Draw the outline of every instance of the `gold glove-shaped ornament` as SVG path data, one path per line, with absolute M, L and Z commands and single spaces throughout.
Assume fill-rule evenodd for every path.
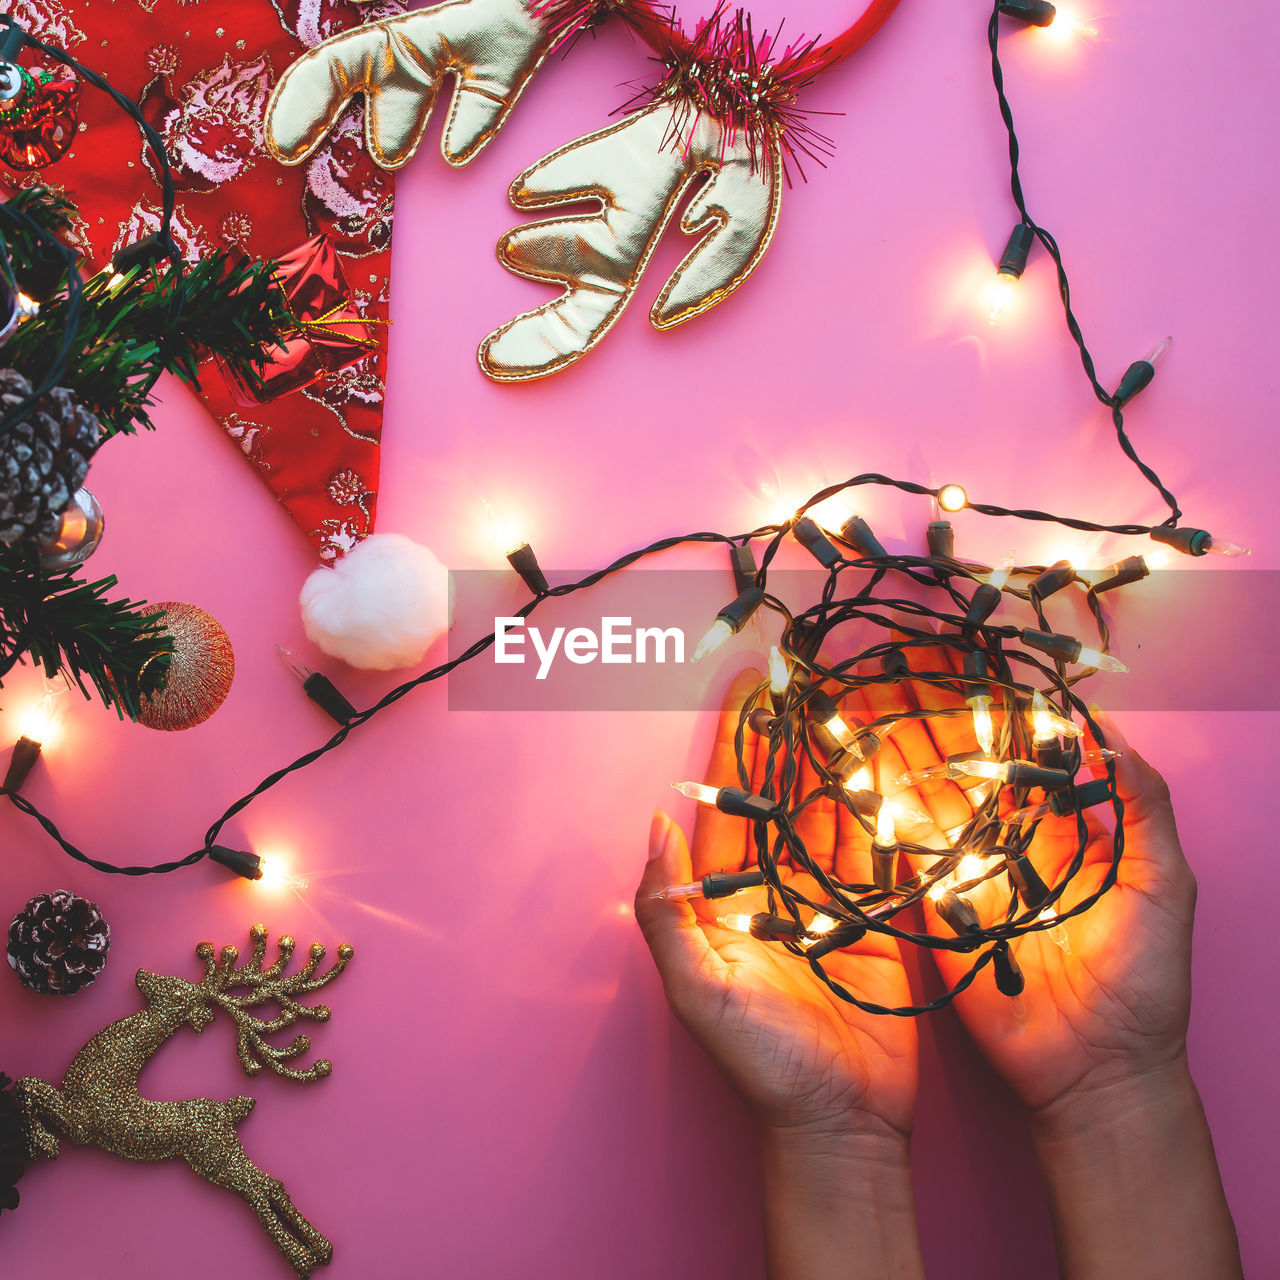
M 532 223 L 509 232 L 498 244 L 499 260 L 514 273 L 567 286 L 562 296 L 507 323 L 484 340 L 477 355 L 483 372 L 498 381 L 536 380 L 576 362 L 600 341 L 624 311 L 663 232 L 684 195 L 703 174 L 709 179 L 685 211 L 680 224 L 685 233 L 702 237 L 664 285 L 649 314 L 656 329 L 669 329 L 711 308 L 732 293 L 751 274 L 772 241 L 781 207 L 783 168 L 781 148 L 776 138 L 765 138 L 765 154 L 740 130 L 731 129 L 710 114 L 698 114 L 691 130 L 689 104 L 671 93 L 618 123 L 569 143 L 522 173 L 509 188 L 514 207 L 528 210 L 594 198 L 602 205 L 599 213 Z
M 452 166 L 466 165 L 493 139 L 547 55 L 577 28 L 555 20 L 544 7 L 521 0 L 449 0 L 428 9 L 366 25 L 330 38 L 294 62 L 279 79 L 267 108 L 265 138 L 272 156 L 288 166 L 302 163 L 320 143 L 356 93 L 366 96 L 365 135 L 370 156 L 383 169 L 399 169 L 413 156 L 425 132 L 442 79 L 452 73 L 457 83 L 441 143 L 442 155 Z

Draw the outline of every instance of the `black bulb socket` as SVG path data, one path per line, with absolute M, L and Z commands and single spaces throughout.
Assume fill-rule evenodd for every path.
M 728 605 L 718 612 L 717 619 L 728 623 L 734 635 L 739 633 L 763 602 L 765 597 L 764 590 L 757 586 L 751 586 L 742 592 Z
M 227 868 L 243 878 L 256 881 L 262 879 L 261 859 L 257 854 L 216 845 L 209 848 L 208 855 L 212 860 Z
M 1172 548 L 1184 554 L 1197 557 L 1208 554 L 1212 541 L 1212 535 L 1206 530 L 1177 527 L 1162 527 L 1151 529 L 1150 536 L 1152 540 Z
M 904 679 L 910 676 L 910 670 L 909 661 L 904 650 L 897 648 L 893 648 L 884 654 L 881 660 L 881 667 L 882 673 L 895 679 Z
M 814 520 L 806 515 L 793 522 L 792 531 L 793 537 L 825 568 L 832 568 L 843 558 L 839 550 Z
M 1071 817 L 1077 812 L 1112 800 L 1112 792 L 1109 779 L 1105 778 L 1093 779 L 1076 787 L 1073 792 L 1069 790 L 1057 790 L 1049 795 L 1048 800 L 1051 812 L 1058 817 Z
M 1007 858 L 1006 868 L 1020 899 L 1025 907 L 1033 910 L 1043 906 L 1050 896 L 1050 891 L 1038 872 L 1025 853 L 1013 853 L 1007 850 L 1003 850 Z M 994 853 L 1003 852 L 995 849 Z
M 939 916 L 958 937 L 981 928 L 978 914 L 970 902 L 953 891 L 949 890 L 933 902 Z
M 749 544 L 731 547 L 730 556 L 736 592 L 740 594 L 757 585 L 758 568 L 752 548 Z
M 805 957 L 811 959 L 820 959 L 831 953 L 854 945 L 866 935 L 867 930 L 866 926 L 852 922 L 845 922 L 818 936 L 817 940 L 805 949 Z
M 890 892 L 895 888 L 897 880 L 897 869 L 899 854 L 899 847 L 896 842 L 890 846 L 884 846 L 874 841 L 871 848 L 872 858 L 873 882 L 876 888 L 883 892 Z
M 124 246 L 113 255 L 111 263 L 114 272 L 126 274 L 134 268 L 147 265 L 163 257 L 168 256 L 166 243 L 158 233 L 151 233 Z
M 966 653 L 963 660 L 964 694 L 966 701 L 979 697 L 991 697 L 991 689 L 988 682 L 989 668 L 985 654 L 977 650 L 973 650 Z
M 1090 591 L 1095 595 L 1115 589 L 1146 578 L 1150 573 L 1150 567 L 1141 555 L 1129 557 L 1109 567 L 1107 577 L 1100 580 L 1090 587 Z
M 1000 603 L 1002 594 L 1000 589 L 988 583 L 981 583 L 977 587 L 971 600 L 964 621 L 966 626 L 971 627 L 981 626 L 993 614 Z
M 1068 663 L 1076 663 L 1083 648 L 1082 642 L 1068 635 L 1057 633 L 1051 633 L 1033 629 L 1023 629 L 1020 634 L 1022 642 L 1029 647 L 1045 654 L 1057 661 Z
M 519 545 L 507 555 L 508 561 L 534 596 L 542 596 L 550 590 L 549 583 L 539 564 L 536 556 L 530 545 L 526 542 Z
M 1017 998 L 1025 989 L 1025 977 L 1007 941 L 1001 941 L 993 948 L 993 971 L 997 989 L 1004 995 L 1010 998 Z
M 19 738 L 13 748 L 7 770 L 3 780 L 2 789 L 5 793 L 18 794 L 40 757 L 42 748 L 41 743 L 24 735 Z
M 951 522 L 943 520 L 929 522 L 926 531 L 927 544 L 930 556 L 934 558 L 954 559 L 955 543 L 954 529 Z
M 723 787 L 717 792 L 715 807 L 720 811 L 730 815 L 756 820 L 769 820 L 775 815 L 777 806 L 774 802 L 736 787 Z
M 1029 592 L 1035 599 L 1042 600 L 1065 588 L 1076 580 L 1076 573 L 1074 567 L 1069 561 L 1060 560 L 1032 579 L 1028 587 Z
M 759 870 L 734 873 L 710 873 L 701 878 L 704 899 L 714 900 L 732 896 L 747 889 L 763 886 L 765 882 L 763 874 Z
M 888 558 L 888 553 L 864 519 L 857 515 L 852 515 L 841 527 L 839 537 L 858 552 L 860 559 Z
M 844 793 L 852 808 L 858 813 L 867 818 L 876 818 L 885 798 L 875 791 L 862 789 L 858 790 L 850 790 L 846 788 Z
M 1042 769 L 1058 771 L 1066 771 L 1068 766 L 1067 754 L 1060 739 L 1055 737 L 1046 741 L 1034 743 L 1035 764 Z
M 1055 6 L 1047 0 L 1002 0 L 998 8 L 1001 13 L 1028 24 L 1045 28 L 1053 23 L 1057 12 Z
M 1070 787 L 1071 775 L 1064 769 L 1043 768 L 1025 761 L 1010 761 L 1006 783 L 1011 786 L 1039 787 L 1047 791 L 1057 791 Z
M 1137 360 L 1127 369 L 1113 396 L 1114 407 L 1122 408 L 1149 385 L 1155 376 L 1156 368 L 1149 360 Z
M 10 15 L 0 15 L 0 22 L 4 27 L 3 35 L 0 35 L 0 60 L 8 62 L 15 62 L 24 46 L 26 38 L 26 32 Z
M 303 688 L 307 697 L 333 719 L 338 725 L 346 725 L 357 713 L 356 709 L 328 678 L 321 673 L 313 672 L 303 680 Z
M 833 779 L 843 785 L 865 764 L 855 753 L 845 750 L 841 750 L 828 760 L 827 768 Z
M 750 932 L 752 937 L 762 941 L 767 941 L 797 937 L 805 932 L 804 927 L 792 919 L 770 915 L 769 913 L 757 913 L 751 917 Z
M 758 736 L 767 737 L 771 735 L 776 723 L 776 717 L 768 708 L 758 707 L 749 712 L 747 724 Z
M 1017 279 L 1021 278 L 1027 266 L 1031 250 L 1035 241 L 1035 233 L 1027 223 L 1019 223 L 1011 233 L 997 268 L 998 274 Z

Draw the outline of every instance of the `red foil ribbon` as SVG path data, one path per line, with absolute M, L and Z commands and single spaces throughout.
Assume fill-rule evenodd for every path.
M 68 151 L 75 139 L 79 113 L 80 82 L 70 70 L 32 71 L 22 68 L 24 91 L 0 112 L 0 160 L 12 168 L 23 171 L 35 170 L 58 159 Z
M 260 389 L 249 388 L 237 379 L 230 379 L 233 398 L 242 405 L 264 404 L 308 385 L 365 357 L 378 344 L 369 332 L 370 318 L 362 316 L 352 305 L 350 291 L 336 253 L 326 234 L 321 233 L 278 258 L 276 276 L 299 328 L 297 335 L 268 350 Z

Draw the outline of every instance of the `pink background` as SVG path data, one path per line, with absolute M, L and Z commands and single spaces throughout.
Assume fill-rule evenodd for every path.
M 705 757 L 711 714 L 450 714 L 440 685 L 378 718 L 344 749 L 256 804 L 227 830 L 228 843 L 289 856 L 309 888 L 272 894 L 208 866 L 152 881 L 107 879 L 69 863 L 19 814 L 2 812 L 4 916 L 35 893 L 67 885 L 100 901 L 115 930 L 111 962 L 94 989 L 61 1003 L 0 980 L 0 1067 L 56 1079 L 87 1037 L 136 1006 L 134 968 L 193 974 L 198 939 L 244 944 L 249 922 L 357 949 L 316 1047 L 335 1062 L 332 1080 L 308 1087 L 240 1076 L 226 1022 L 171 1044 L 145 1077 L 154 1096 L 256 1094 L 261 1105 L 241 1132 L 249 1152 L 336 1243 L 333 1276 L 761 1276 L 756 1159 L 745 1113 L 672 1019 L 629 912 L 650 813 Z M 479 509 L 483 496 L 519 515 L 549 569 L 586 569 L 670 533 L 752 527 L 768 514 L 747 488 L 774 467 L 790 497 L 863 470 L 964 482 L 977 498 L 1121 521 L 1159 521 L 1160 504 L 1118 453 L 1064 333 L 1047 258 L 1038 253 L 1007 322 L 989 329 L 978 298 L 1014 218 L 984 45 L 985 6 L 908 1 L 872 46 L 805 96 L 839 146 L 830 167 L 787 196 L 775 248 L 738 298 L 672 334 L 651 332 L 644 311 L 682 248 L 664 245 L 630 314 L 580 367 L 537 386 L 496 387 L 478 374 L 473 351 L 486 332 L 545 294 L 496 265 L 493 243 L 514 221 L 506 184 L 530 160 L 603 122 L 648 65 L 615 27 L 547 67 L 497 143 L 469 170 L 449 171 L 430 143 L 400 181 L 380 529 L 414 535 L 456 569 L 494 565 Z M 1274 155 L 1276 13 L 1262 6 L 1238 22 L 1190 0 L 1128 0 L 1098 19 L 1099 42 L 1061 50 L 1036 32 L 1009 32 L 1006 51 L 1032 209 L 1060 238 L 1104 381 L 1169 331 L 1174 352 L 1130 416 L 1134 437 L 1197 523 L 1256 548 L 1249 569 L 1204 563 L 1203 573 L 1275 568 Z M 237 648 L 237 681 L 224 710 L 197 731 L 164 737 L 72 700 L 28 792 L 89 849 L 114 860 L 154 862 L 190 852 L 223 805 L 328 735 L 328 723 L 275 660 L 275 641 L 302 647 L 295 595 L 312 562 L 303 540 L 187 393 L 168 387 L 155 436 L 111 445 L 91 477 L 110 521 L 94 572 L 116 572 L 130 596 L 196 602 L 224 622 Z M 1275 844 L 1263 796 L 1275 790 L 1274 713 L 1130 715 L 1126 729 L 1171 779 L 1186 847 L 1201 881 L 1191 1050 L 1252 1275 L 1280 1270 L 1276 1212 Z M 127 1164 L 74 1147 L 26 1177 L 22 1210 L 0 1223 L 7 1273 L 117 1275 L 288 1275 L 244 1205 L 179 1168 Z M 915 1166 L 926 1255 L 935 1274 L 962 1279 L 1053 1274 L 1049 1225 L 1019 1114 L 946 1013 L 927 1020 Z M 876 492 L 862 510 L 890 547 L 920 548 L 927 505 Z M 1141 546 L 1018 528 L 1021 558 L 1116 558 Z M 1009 525 L 960 516 L 961 546 L 979 557 L 1007 549 Z M 790 24 L 829 35 L 849 14 L 848 0 L 807 0 Z M 0 737 L 11 739 L 38 686 L 18 677 L 5 690 Z M 1141 603 L 1118 604 L 1118 652 L 1136 653 Z M 335 672 L 352 699 L 365 706 L 395 681 Z M 737 662 L 706 672 L 705 706 L 714 705 Z M 720 563 L 696 548 L 662 558 L 662 568 Z

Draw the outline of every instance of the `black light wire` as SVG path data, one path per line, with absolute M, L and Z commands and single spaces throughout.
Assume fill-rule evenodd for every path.
M 935 557 L 889 556 L 882 560 L 842 559 L 830 569 L 820 605 L 794 617 L 778 599 L 766 595 L 765 607 L 782 615 L 785 625 L 781 648 L 814 679 L 839 683 L 846 689 L 902 679 L 958 690 L 964 683 L 953 671 L 910 671 L 907 677 L 846 674 L 867 655 L 937 644 L 984 651 L 992 668 L 988 682 L 1004 696 L 1006 715 L 1001 740 L 1027 746 L 1027 730 L 1015 699 L 1026 700 L 1034 686 L 1013 680 L 1010 659 L 1026 666 L 1055 694 L 1057 710 L 1079 712 L 1098 746 L 1106 745 L 1102 732 L 1072 686 L 1088 672 L 1064 676 L 1064 664 L 1003 647 L 1019 633 L 1017 627 L 989 625 L 964 629 L 963 612 L 968 600 L 955 584 L 976 580 L 980 567 Z M 893 1009 L 862 999 L 827 974 L 819 958 L 807 957 L 795 941 L 785 942 L 838 997 L 872 1013 L 911 1016 L 942 1008 L 963 991 L 1013 938 L 1044 931 L 1088 910 L 1115 883 L 1124 844 L 1124 806 L 1116 790 L 1114 760 L 1105 765 L 1115 823 L 1111 862 L 1100 887 L 1050 922 L 1038 918 L 1046 906 L 1054 906 L 1083 865 L 1090 835 L 1082 807 L 1074 806 L 1079 845 L 1060 882 L 1051 887 L 1046 902 L 1020 911 L 1013 894 L 1004 921 L 954 938 L 900 929 L 891 920 L 923 899 L 930 886 L 956 866 L 966 844 L 1000 826 L 997 785 L 969 820 L 960 849 L 943 851 L 900 841 L 902 852 L 934 854 L 939 863 L 894 889 L 901 903 L 874 918 L 850 896 L 855 892 L 868 910 L 891 897 L 867 885 L 842 885 L 813 862 L 795 830 L 794 817 L 826 794 L 853 808 L 808 739 L 796 741 L 797 716 L 781 715 L 782 728 L 771 736 L 763 789 L 780 799 L 795 791 L 799 749 L 807 752 L 823 787 L 754 826 L 758 862 L 771 899 L 798 921 L 801 905 L 929 949 L 971 953 L 990 943 L 953 987 L 927 1003 Z M 166 873 L 198 863 L 208 856 L 228 822 L 267 791 L 341 746 L 354 730 L 419 687 L 432 683 L 487 651 L 496 640 L 492 631 L 457 656 L 401 684 L 338 729 L 325 743 L 272 773 L 230 805 L 206 832 L 203 846 L 181 859 L 159 864 L 122 866 L 90 857 L 68 841 L 53 822 L 23 795 L 7 793 L 13 805 L 35 819 L 68 856 L 97 871 L 132 876 Z M 1020 151 L 998 52 L 1000 10 L 997 3 L 988 28 L 993 80 L 1009 140 L 1012 194 L 1021 217 L 1054 261 L 1068 329 L 1096 398 L 1110 409 L 1120 447 L 1171 509 L 1161 528 L 1175 526 L 1182 513 L 1173 495 L 1140 457 L 1125 430 L 1121 404 L 1101 383 L 1071 303 L 1070 286 L 1057 242 L 1028 212 L 1019 169 Z M 537 595 L 515 612 L 526 619 L 546 600 L 572 595 L 654 554 L 692 543 L 719 543 L 733 548 L 768 538 L 757 580 L 764 588 L 769 567 L 791 526 L 789 521 L 734 536 L 705 532 L 666 538 L 625 555 L 588 576 Z M 903 632 L 908 639 L 870 647 L 854 658 L 826 669 L 815 656 L 833 627 L 858 620 Z M 987 516 L 1056 524 L 1073 530 L 1129 536 L 1151 535 L 1151 525 L 1111 525 L 1035 510 L 969 502 L 966 508 Z M 873 592 L 889 571 L 947 592 L 958 611 L 951 615 L 908 600 L 877 600 Z M 818 492 L 796 512 L 796 516 L 838 494 L 869 484 L 936 499 L 937 488 L 868 472 Z M 809 872 L 831 900 L 817 905 L 780 881 L 779 859 L 785 855 L 792 868 Z M 132 110 L 155 153 L 163 179 L 166 237 L 173 199 L 172 181 L 160 139 Z M 835 598 L 840 573 L 871 570 L 871 579 L 848 601 Z M 1022 830 L 1004 829 L 1003 849 L 1018 855 L 1030 847 L 1037 823 Z M 70 66 L 120 101 L 122 96 L 67 56 L 28 38 L 30 43 Z M 1093 588 L 1086 597 L 1105 653 L 1110 632 Z M 869 604 L 956 630 L 939 634 L 865 607 Z M 750 699 L 735 735 L 742 783 L 751 786 L 742 762 Z M 921 720 L 958 712 L 912 710 L 899 717 Z M 982 880 L 1001 874 L 1006 862 L 995 861 Z M 1039 621 L 1047 628 L 1042 601 L 1031 599 Z M 794 681 L 788 691 L 789 703 L 798 697 Z M 1026 601 L 1029 594 L 1010 588 L 1011 594 Z M 869 833 L 869 820 L 855 814 Z

